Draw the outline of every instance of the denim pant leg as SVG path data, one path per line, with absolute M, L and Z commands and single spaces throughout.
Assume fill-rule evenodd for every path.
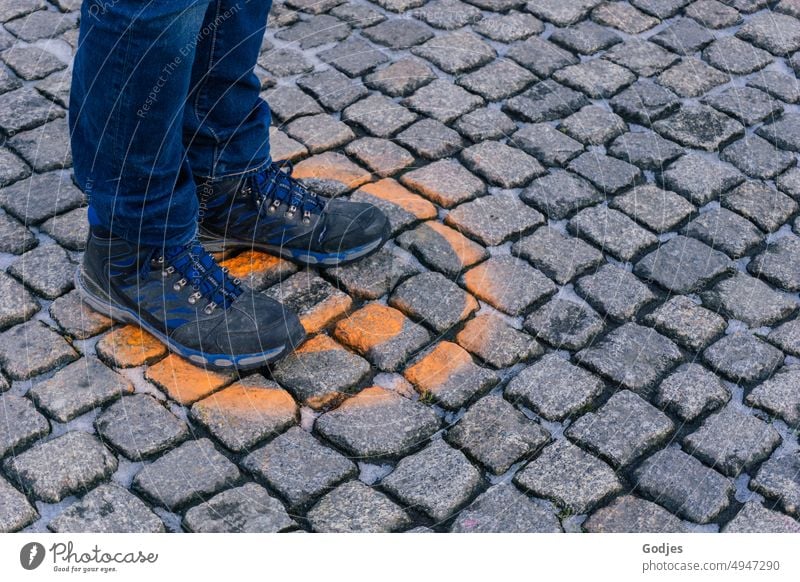
M 256 171 L 271 161 L 269 147 L 270 110 L 266 102 L 259 97 L 260 83 L 254 71 L 265 31 L 271 0 L 217 0 L 210 8 L 201 27 L 191 82 L 191 91 L 184 115 L 184 141 L 192 170 L 197 177 L 217 179 Z
M 192 239 L 196 232 L 197 201 L 194 184 L 182 141 L 182 122 L 199 32 L 211 0 L 84 0 L 81 10 L 79 45 L 74 62 L 69 109 L 69 122 L 76 180 L 90 199 L 90 222 L 104 226 L 116 235 L 144 245 L 182 244 Z

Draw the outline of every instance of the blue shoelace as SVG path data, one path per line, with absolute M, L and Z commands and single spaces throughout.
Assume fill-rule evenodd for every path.
M 212 313 L 217 307 L 228 308 L 243 291 L 239 279 L 229 276 L 226 268 L 219 266 L 212 256 L 206 251 L 202 245 L 195 241 L 186 245 L 167 247 L 162 254 L 159 249 L 154 249 L 152 259 L 167 265 L 162 271 L 164 278 L 176 272 L 182 277 L 172 286 L 177 292 L 187 285 L 191 285 L 194 291 L 188 298 L 189 304 L 195 304 L 200 298 L 205 298 L 209 301 L 203 309 L 206 314 Z M 142 276 L 148 277 L 150 261 L 144 261 Z
M 273 162 L 265 171 L 254 174 L 252 178 L 252 183 L 255 188 L 255 194 L 259 200 L 260 210 L 264 210 L 267 200 L 272 202 L 266 206 L 266 212 L 273 213 L 285 202 L 288 206 L 286 213 L 289 217 L 293 216 L 298 210 L 302 210 L 302 220 L 309 224 L 312 214 L 321 212 L 325 205 L 324 199 L 304 187 L 291 176 L 294 167 L 291 161 L 283 161 L 281 162 Z

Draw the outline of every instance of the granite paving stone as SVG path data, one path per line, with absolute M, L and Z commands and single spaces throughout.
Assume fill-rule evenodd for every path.
M 41 230 L 54 239 L 62 246 L 70 250 L 77 251 L 81 251 L 85 250 L 87 241 L 89 236 L 88 207 L 80 207 L 49 219 L 40 225 Z
M 661 408 L 670 412 L 686 422 L 692 422 L 702 416 L 721 407 L 730 400 L 731 394 L 729 390 L 717 377 L 699 364 L 689 363 L 680 367 L 660 384 L 656 397 L 655 403 Z
M 573 158 L 583 152 L 584 148 L 582 144 L 546 123 L 525 125 L 513 134 L 512 140 L 515 145 L 535 157 L 544 164 L 550 166 L 563 166 Z
M 411 123 L 417 118 L 415 114 L 386 97 L 379 95 L 371 95 L 347 107 L 342 113 L 342 120 L 356 124 L 374 136 L 386 138 L 396 133 Z
M 425 272 L 407 279 L 394 290 L 389 300 L 389 304 L 433 329 L 440 334 L 444 333 L 469 317 L 479 306 L 475 298 L 463 290 L 449 278 L 437 272 Z M 395 367 L 398 363 L 392 363 L 391 368 Z
M 502 483 L 492 487 L 459 513 L 451 529 L 455 533 L 558 533 L 562 531 L 560 523 L 552 511 L 534 502 L 510 484 Z
M 189 428 L 185 422 L 170 412 L 165 406 L 150 395 L 140 393 L 120 398 L 106 409 L 96 418 L 95 425 L 98 433 L 103 440 L 131 460 L 138 460 L 153 456 L 178 444 L 189 436 Z
M 544 350 L 535 339 L 511 326 L 500 316 L 486 314 L 476 316 L 468 321 L 456 337 L 457 343 L 476 356 L 496 368 L 504 368 L 509 367 L 521 361 L 525 361 L 542 354 Z
M 487 246 L 497 246 L 513 238 L 518 238 L 544 222 L 544 216 L 520 200 L 516 194 L 509 192 L 505 192 L 482 197 L 465 203 L 450 211 L 445 219 L 445 224 L 458 229 L 463 233 Z
M 666 87 L 681 97 L 690 98 L 695 98 L 705 94 L 716 87 L 730 81 L 729 75 L 720 71 L 700 60 L 692 57 L 684 57 L 679 62 L 663 72 L 656 78 L 656 82 Z
M 800 199 L 800 168 L 794 166 L 776 178 L 775 183 L 778 189 L 796 199 Z
M 689 4 L 691 0 L 631 0 L 631 4 L 638 8 L 644 12 L 660 19 L 665 19 L 674 16 L 680 9 Z
M 350 314 L 336 324 L 333 334 L 337 340 L 356 351 L 382 370 L 397 371 L 409 356 L 425 346 L 431 339 L 430 333 L 422 326 L 411 321 L 396 309 L 377 303 L 371 303 Z M 402 303 L 403 293 L 398 300 Z
M 560 421 L 575 416 L 588 409 L 596 398 L 603 392 L 604 384 L 601 379 L 589 372 L 573 364 L 556 354 L 551 353 L 544 356 L 533 364 L 525 368 L 510 381 L 504 392 L 506 399 L 513 403 L 524 405 L 547 420 Z
M 664 136 L 687 147 L 710 151 L 716 151 L 744 134 L 744 127 L 736 120 L 706 105 L 685 105 L 669 117 L 653 122 L 653 129 Z
M 584 523 L 582 528 L 591 533 L 687 533 L 688 529 L 682 521 L 657 504 L 632 495 L 624 495 L 617 498 L 608 505 L 601 508 L 592 513 Z
M 315 422 L 315 429 L 324 437 L 354 457 L 361 458 L 380 458 L 404 456 L 426 442 L 440 428 L 440 421 L 431 408 L 417 401 L 412 400 L 380 387 L 374 386 L 365 389 L 342 403 L 339 407 L 321 415 Z
M 465 144 L 460 135 L 453 129 L 434 119 L 423 119 L 416 122 L 398 134 L 395 138 L 398 143 L 406 147 L 418 156 L 426 159 L 435 160 L 451 156 L 462 150 Z
M 40 303 L 31 292 L 25 289 L 23 285 L 5 273 L 0 273 L 0 293 L 4 297 L 4 301 L 0 305 L 0 330 L 5 330 L 19 323 L 26 321 L 41 309 Z
M 678 293 L 688 293 L 699 290 L 712 280 L 732 268 L 731 260 L 722 253 L 695 239 L 677 235 L 646 256 L 635 265 L 634 272 L 639 276 L 647 280 L 651 280 L 670 291 Z
M 184 524 L 189 531 L 204 533 L 275 533 L 290 530 L 298 526 L 288 513 L 281 502 L 269 494 L 266 489 L 255 483 L 245 483 L 244 485 L 223 491 L 188 510 L 184 517 Z
M 683 359 L 679 349 L 672 341 L 655 331 L 632 322 L 629 322 L 612 331 L 599 342 L 578 352 L 575 356 L 579 362 L 614 382 L 631 390 L 643 392 L 652 386 Z
M 479 96 L 474 94 L 459 86 L 442 79 L 437 79 L 417 89 L 411 96 L 402 99 L 401 104 L 417 112 L 433 118 L 445 124 L 449 124 L 459 117 L 484 105 L 484 100 Z
M 403 233 L 397 238 L 397 244 L 413 252 L 421 262 L 432 269 L 454 277 L 458 275 L 465 269 L 487 258 L 489 253 L 482 246 L 462 235 L 459 231 L 436 221 L 426 221 L 414 229 Z
M 748 81 L 747 86 L 756 88 L 784 102 L 794 104 L 800 101 L 800 89 L 795 82 L 794 76 L 790 76 L 780 71 L 768 70 L 759 71 L 752 79 Z
M 683 229 L 684 234 L 700 240 L 715 249 L 721 250 L 734 259 L 739 258 L 747 254 L 757 247 L 764 239 L 764 233 L 751 222 L 740 215 L 725 208 L 717 207 L 700 214 Z
M 788 291 L 800 291 L 800 238 L 792 235 L 788 235 L 779 239 L 773 244 L 768 245 L 765 250 L 755 257 L 748 265 L 748 271 L 757 277 L 762 277 L 779 287 Z
M 6 459 L 3 466 L 5 473 L 27 493 L 47 503 L 56 503 L 70 495 L 83 492 L 109 477 L 117 468 L 118 462 L 114 455 L 95 437 L 87 433 L 76 431 L 70 431 L 54 439 L 38 443 L 21 454 Z
M 782 510 L 796 518 L 800 517 L 800 478 L 800 453 L 796 451 L 792 453 L 773 456 L 763 464 L 750 482 L 750 486 L 756 491 L 762 494 L 769 499 L 776 501 Z
M 25 495 L 16 489 L 4 478 L 0 476 L 0 532 L 7 533 L 18 531 L 22 529 L 39 518 L 38 512 L 29 502 Z
M 457 84 L 471 92 L 479 95 L 488 101 L 499 101 L 520 92 L 532 83 L 538 80 L 533 74 L 510 59 L 498 59 L 472 72 L 457 77 Z
M 638 490 L 654 501 L 680 516 L 698 523 L 709 523 L 729 506 L 734 492 L 733 483 L 717 472 L 705 466 L 698 460 L 677 448 L 669 447 L 654 454 L 643 462 L 634 472 L 635 484 Z
M 309 63 L 300 51 L 289 48 L 277 48 L 263 53 L 258 59 L 257 64 L 277 77 L 286 77 L 309 72 L 313 70 L 313 64 Z
M 66 64 L 51 52 L 38 46 L 18 43 L 2 52 L 0 56 L 7 66 L 25 81 L 31 81 L 41 79 L 55 72 L 67 68 Z
M 653 185 L 647 185 L 639 186 L 613 199 L 610 206 L 623 212 L 647 228 L 659 234 L 672 230 L 695 212 L 695 207 L 684 198 L 670 191 L 661 189 Z
M 49 434 L 50 430 L 50 425 L 47 419 L 35 409 L 31 401 L 19 395 L 8 393 L 0 396 L 0 458 L 17 455 L 33 442 Z
M 618 44 L 606 52 L 603 56 L 617 64 L 625 67 L 633 71 L 641 77 L 650 77 L 661 72 L 679 60 L 678 56 L 659 46 L 649 41 L 634 38 L 623 43 Z
M 783 110 L 783 106 L 779 101 L 759 90 L 751 87 L 731 87 L 719 93 L 710 95 L 704 98 L 703 102 L 735 118 L 744 124 L 750 126 L 762 121 L 767 122 L 773 122 Z
M 134 391 L 133 385 L 129 380 L 103 364 L 96 357 L 88 356 L 76 361 L 59 370 L 50 378 L 33 384 L 27 394 L 39 408 L 52 418 L 60 422 L 67 422 L 90 410 L 104 405 Z
M 9 91 L 0 95 L 0 127 L 8 136 L 13 135 L 21 131 L 34 128 L 46 122 L 66 115 L 65 110 L 47 99 L 31 87 L 22 87 L 15 90 Z
M 779 148 L 796 152 L 800 150 L 800 115 L 794 112 L 785 112 L 781 117 L 756 129 L 756 133 L 770 142 L 774 144 Z
M 596 105 L 588 105 L 565 119 L 559 126 L 560 130 L 585 145 L 602 145 L 624 133 L 628 128 L 627 124 L 616 114 Z
M 731 163 L 747 175 L 753 178 L 768 179 L 774 178 L 791 166 L 796 165 L 796 160 L 793 154 L 779 150 L 771 143 L 757 136 L 750 136 L 742 139 L 725 148 L 720 155 L 721 160 Z
M 40 321 L 32 320 L 16 326 L 0 334 L 0 365 L 7 374 L 14 380 L 25 380 L 48 371 L 75 360 L 79 357 L 75 350 L 66 340 L 50 327 Z
M 473 142 L 478 142 L 493 139 L 500 139 L 511 135 L 517 129 L 517 125 L 501 110 L 484 107 L 462 115 L 453 125 L 456 130 Z
M 796 389 L 800 380 L 800 367 L 786 367 L 780 369 L 774 376 L 756 387 L 746 396 L 745 402 L 750 405 L 766 411 L 772 416 L 778 417 L 784 421 L 791 427 L 800 427 L 800 396 Z
M 444 30 L 452 30 L 461 28 L 466 25 L 480 20 L 482 15 L 479 9 L 475 7 L 458 0 L 435 0 L 410 11 L 412 16 L 419 19 L 436 28 Z
M 483 181 L 473 175 L 454 159 L 440 160 L 403 174 L 400 178 L 400 182 L 443 208 L 449 208 L 484 194 L 486 187 Z
M 206 428 L 227 448 L 236 452 L 248 451 L 258 442 L 277 435 L 298 422 L 299 414 L 297 405 L 289 393 L 274 382 L 266 379 L 262 375 L 255 374 L 231 385 L 195 403 L 190 410 L 190 417 Z
M 680 100 L 674 93 L 662 86 L 648 79 L 640 79 L 626 89 L 614 96 L 609 103 L 613 110 L 622 117 L 648 127 L 656 120 L 666 116 L 675 111 L 680 106 Z
M 237 467 L 217 450 L 209 439 L 203 438 L 196 440 L 191 440 L 172 450 L 142 468 L 134 477 L 131 487 L 156 503 L 174 511 L 194 502 L 204 501 L 213 494 L 237 482 L 241 474 Z
M 604 25 L 613 27 L 629 34 L 637 34 L 645 31 L 653 27 L 658 23 L 657 19 L 639 11 L 634 7 L 626 3 L 606 3 L 600 5 L 592 11 L 592 18 L 596 21 Z
M 661 171 L 671 162 L 683 154 L 683 149 L 675 144 L 650 131 L 626 133 L 620 136 L 611 143 L 608 152 L 612 155 L 637 166 L 644 170 Z
M 360 84 L 354 82 L 344 74 L 334 69 L 322 71 L 315 71 L 301 77 L 297 81 L 298 86 L 309 93 L 327 109 L 334 112 L 339 111 L 368 94 L 367 88 Z
M 354 139 L 355 135 L 347 125 L 325 114 L 321 114 L 313 116 L 306 116 L 295 120 L 286 126 L 286 132 L 293 138 L 304 144 L 311 153 L 319 153 L 345 144 Z
M 521 40 L 544 31 L 544 24 L 538 19 L 530 14 L 514 11 L 494 16 L 484 17 L 471 27 L 474 31 L 493 40 L 505 43 Z
M 740 38 L 748 41 L 757 46 L 767 50 L 777 56 L 783 56 L 800 49 L 800 21 L 788 15 L 775 12 L 768 11 L 754 16 L 743 25 L 735 35 Z
M 554 73 L 553 78 L 557 81 L 585 94 L 592 99 L 609 99 L 636 80 L 636 76 L 627 69 L 604 59 L 594 59 L 575 65 L 571 65 Z
M 698 430 L 688 435 L 683 441 L 684 448 L 691 454 L 724 474 L 734 477 L 743 471 L 748 470 L 761 461 L 767 458 L 782 441 L 780 434 L 769 424 L 729 405 L 706 419 Z
M 316 275 L 301 271 L 285 279 L 275 286 L 266 290 L 264 294 L 279 302 L 299 316 L 301 322 L 307 333 L 313 334 L 328 326 L 332 322 L 344 316 L 352 305 L 352 299 L 345 293 L 327 281 Z
M 273 372 L 275 379 L 302 403 L 316 409 L 320 409 L 340 401 L 360 383 L 369 374 L 370 364 L 359 356 L 345 349 L 327 335 L 318 335 L 303 344 L 299 349 L 277 363 Z
M 568 168 L 588 180 L 606 195 L 613 195 L 642 181 L 642 174 L 639 168 L 624 161 L 603 154 L 596 151 L 590 151 L 582 154 L 570 162 Z
M 644 321 L 685 348 L 696 352 L 702 350 L 723 334 L 727 326 L 725 319 L 716 312 L 710 311 L 683 294 L 672 297 L 645 316 Z
M 547 226 L 543 226 L 530 235 L 512 244 L 512 253 L 525 259 L 559 285 L 563 285 L 589 270 L 600 265 L 603 261 L 602 253 L 580 239 L 568 236 L 553 228 Z
M 347 38 L 350 32 L 347 24 L 330 15 L 322 14 L 313 16 L 305 20 L 300 20 L 296 23 L 288 27 L 283 27 L 275 33 L 275 37 L 293 44 L 305 50 Z
M 558 26 L 567 26 L 576 23 L 586 17 L 591 10 L 601 3 L 600 0 L 577 0 L 570 2 L 560 2 L 556 0 L 542 0 L 535 3 L 529 3 L 527 9 L 540 18 L 548 21 Z
M 679 18 L 673 22 L 667 27 L 652 37 L 652 41 L 673 52 L 683 55 L 690 55 L 700 50 L 714 40 L 715 36 L 709 31 L 695 21 L 687 18 Z M 689 2 L 683 2 L 684 5 Z
M 59 296 L 74 288 L 74 275 L 76 267 L 65 250 L 55 243 L 48 245 L 40 245 L 14 260 L 8 268 L 7 272 L 22 282 L 33 291 L 46 299 L 54 299 Z
M 466 272 L 461 279 L 464 286 L 477 297 L 503 312 L 513 316 L 521 314 L 557 291 L 555 284 L 542 273 L 516 257 L 506 255 L 493 257 Z
M 429 397 L 447 409 L 457 410 L 472 400 L 487 392 L 501 379 L 498 374 L 475 364 L 468 352 L 456 344 L 448 341 L 441 341 L 432 349 L 414 358 L 402 373 L 423 397 Z
M 721 533 L 800 533 L 800 523 L 790 517 L 767 508 L 756 501 L 751 501 L 746 503 L 740 512 L 727 524 L 722 528 Z
M 573 54 L 538 36 L 532 36 L 526 40 L 512 44 L 508 50 L 506 56 L 531 71 L 539 77 L 544 78 L 551 76 L 553 72 L 566 66 L 578 63 L 579 59 Z
M 420 269 L 406 257 L 394 253 L 391 249 L 384 248 L 379 251 L 354 263 L 326 270 L 347 292 L 356 297 L 367 299 L 376 299 L 391 291 L 401 281 L 406 278 L 419 273 Z
M 172 400 L 182 405 L 187 406 L 230 383 L 234 380 L 236 373 L 228 370 L 214 369 L 194 364 L 172 352 L 166 357 L 154 364 L 149 366 L 145 371 L 145 378 L 156 386 Z
M 744 181 L 744 176 L 731 166 L 712 161 L 705 157 L 695 154 L 688 154 L 673 162 L 659 178 L 664 187 L 681 195 L 698 205 L 703 205 L 719 197 L 720 194 L 736 186 Z
M 615 467 L 625 466 L 663 443 L 671 434 L 676 427 L 667 416 L 640 397 L 629 391 L 616 392 L 597 412 L 590 412 L 577 419 L 564 433 L 569 439 L 606 459 Z
M 34 174 L 29 180 L 21 181 L 0 190 L 0 205 L 10 214 L 27 226 L 39 224 L 52 217 L 82 205 L 86 199 L 85 195 L 74 185 L 66 174 L 61 172 L 50 172 L 42 174 Z
M 531 456 L 550 441 L 550 433 L 540 425 L 526 417 L 498 394 L 491 394 L 477 401 L 456 424 L 448 429 L 446 438 L 448 442 L 476 460 L 496 475 L 504 473 L 516 462 L 522 458 Z
M 741 22 L 742 18 L 740 14 L 736 9 L 717 0 L 699 0 L 686 7 L 685 14 L 704 26 L 714 29 L 728 28 Z
M 520 198 L 525 202 L 533 206 L 554 220 L 561 220 L 581 209 L 603 201 L 606 197 L 604 193 L 596 189 L 588 182 L 569 172 L 555 171 L 533 181 L 530 185 L 520 193 Z
M 161 533 L 165 531 L 164 523 L 144 502 L 119 485 L 107 483 L 93 489 L 47 524 L 48 529 L 57 533 Z
M 68 167 L 72 165 L 72 156 L 69 147 L 69 132 L 65 118 L 59 118 L 39 127 L 16 134 L 6 143 L 37 172 L 44 172 Z
M 525 328 L 536 337 L 556 349 L 578 350 L 584 347 L 603 331 L 605 327 L 602 319 L 594 311 L 576 302 L 556 297 L 533 312 L 527 317 L 524 324 Z
M 308 512 L 307 517 L 313 530 L 317 532 L 344 533 L 352 532 L 363 533 L 383 533 L 397 531 L 411 524 L 411 520 L 403 509 L 382 493 L 358 481 L 350 481 L 339 486 L 327 494 Z
M 128 325 L 114 329 L 102 336 L 96 345 L 97 356 L 106 363 L 116 368 L 127 368 L 136 367 L 146 364 L 152 364 L 165 356 L 167 352 L 166 347 L 154 337 L 137 326 Z
M 460 451 L 451 447 L 441 439 L 437 439 L 421 451 L 401 460 L 390 474 L 381 481 L 381 487 L 409 506 L 420 510 L 437 522 L 443 521 L 453 515 L 473 494 L 482 482 L 481 474 Z
M 798 303 L 788 295 L 775 290 L 761 280 L 742 273 L 737 272 L 730 278 L 720 281 L 712 288 L 700 294 L 704 304 L 722 314 L 743 322 L 750 326 L 755 328 L 775 323 L 785 318 L 798 308 Z
M 407 57 L 394 61 L 389 65 L 365 76 L 364 83 L 367 87 L 377 90 L 391 97 L 405 96 L 409 95 L 418 89 L 436 78 L 431 69 L 423 60 L 413 57 Z
M 496 55 L 496 51 L 478 36 L 470 32 L 456 31 L 431 38 L 430 40 L 411 48 L 412 54 L 428 60 L 448 74 L 457 74 L 474 69 L 491 61 Z
M 536 84 L 519 95 L 509 98 L 501 108 L 513 117 L 517 117 L 529 122 L 535 123 L 555 120 L 573 113 L 589 103 L 588 98 L 581 93 L 551 80 L 546 80 Z
M 359 77 L 373 70 L 379 65 L 389 62 L 390 58 L 378 47 L 357 37 L 354 37 L 318 54 L 319 58 L 350 77 Z
M 658 241 L 655 235 L 639 226 L 634 221 L 624 214 L 616 210 L 603 206 L 594 206 L 582 210 L 569 220 L 568 229 L 573 234 L 587 239 L 604 251 L 623 261 L 630 261 L 649 248 L 655 246 Z
M 349 199 L 358 202 L 368 202 L 378 207 L 387 217 L 392 235 L 396 235 L 401 231 L 422 221 L 437 217 L 437 211 L 435 206 L 424 198 L 415 194 L 392 178 L 386 178 L 376 182 L 367 184 L 358 189 Z
M 735 382 L 753 383 L 766 379 L 782 363 L 784 356 L 782 352 L 747 332 L 736 332 L 725 336 L 707 348 L 703 354 L 703 358 L 710 367 Z
M 656 299 L 652 291 L 633 274 L 619 267 L 606 263 L 599 267 L 596 272 L 578 279 L 575 284 L 575 288 L 579 295 L 585 298 L 594 308 L 616 320 L 623 321 L 633 319 L 642 308 Z
M 345 150 L 348 155 L 354 157 L 380 177 L 386 177 L 394 174 L 414 163 L 414 156 L 402 147 L 386 139 L 371 137 L 364 137 L 346 144 Z
M 591 55 L 603 50 L 607 49 L 616 44 L 622 42 L 622 37 L 607 28 L 589 20 L 586 20 L 571 26 L 563 28 L 556 28 L 549 38 L 553 42 L 565 48 L 571 52 L 586 55 Z
M 388 47 L 392 49 L 405 49 L 419 45 L 434 36 L 434 31 L 425 24 L 411 19 L 389 18 L 382 22 L 362 30 L 363 35 L 374 42 Z
M 800 318 L 797 317 L 776 327 L 769 332 L 767 339 L 772 343 L 779 347 L 788 354 L 796 356 L 800 356 Z
M 748 181 L 723 195 L 721 201 L 722 205 L 740 214 L 755 223 L 758 227 L 767 232 L 774 232 L 798 210 L 798 203 L 791 198 L 762 182 L 756 181 Z
M 291 508 L 299 508 L 307 505 L 316 497 L 330 490 L 337 484 L 356 475 L 356 465 L 347 458 L 330 448 L 323 445 L 313 436 L 299 427 L 294 427 L 272 440 L 269 444 L 248 454 L 242 461 L 243 468 L 264 480 L 285 499 L 289 502 Z
M 0 149 L 0 188 L 30 176 L 31 171 L 24 161 L 7 149 Z M 3 244 L 9 244 L 10 241 L 3 240 Z M 0 239 L 5 239 L 7 235 L 3 234 Z M 5 250 L 1 252 L 10 252 Z
M 524 490 L 553 501 L 570 514 L 582 514 L 614 495 L 622 491 L 623 486 L 612 468 L 604 462 L 585 452 L 565 439 L 559 439 L 547 447 L 533 460 L 514 476 L 513 482 Z

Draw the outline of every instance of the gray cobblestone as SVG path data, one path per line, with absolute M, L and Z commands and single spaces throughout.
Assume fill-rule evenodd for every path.
M 88 493 L 47 524 L 48 529 L 57 533 L 160 533 L 165 531 L 164 524 L 159 517 L 150 510 L 146 504 L 125 489 L 115 484 L 102 484 Z
M 50 425 L 46 418 L 39 413 L 28 399 L 14 394 L 5 394 L 0 397 L 0 405 L 3 409 L 0 413 L 0 458 L 16 455 L 31 443 L 50 433 Z
M 522 191 L 520 195 L 522 200 L 532 205 L 555 220 L 560 220 L 581 209 L 603 201 L 606 196 L 584 180 L 568 172 L 553 172 L 545 176 L 534 180 L 529 187 Z
M 562 530 L 557 518 L 551 511 L 533 502 L 525 495 L 509 484 L 498 484 L 485 492 L 459 514 L 453 525 L 451 531 L 455 533 L 558 533 Z
M 592 514 L 584 524 L 585 530 L 592 533 L 686 533 L 687 529 L 683 522 L 655 503 L 630 495 L 624 495 L 616 499 L 609 505 L 599 509 Z
M 509 325 L 500 317 L 486 314 L 477 316 L 469 320 L 458 334 L 456 340 L 463 347 L 478 357 L 496 368 L 505 368 L 542 354 L 543 349 L 535 339 Z
M 4 297 L 4 301 L 0 305 L 0 329 L 4 330 L 17 324 L 26 321 L 41 309 L 40 304 L 32 294 L 19 283 L 5 273 L 0 273 L 0 293 Z
M 746 125 L 750 126 L 762 121 L 770 122 L 775 120 L 783 109 L 782 105 L 776 100 L 759 90 L 749 87 L 733 87 L 714 95 L 710 95 L 704 98 L 704 102 L 723 112 L 735 118 Z
M 771 415 L 779 417 L 792 427 L 800 427 L 800 399 L 795 388 L 800 380 L 800 368 L 796 367 L 782 368 L 771 378 L 753 389 L 747 396 L 745 400 L 747 404 L 763 409 Z
M 605 329 L 602 319 L 593 311 L 576 302 L 555 298 L 529 315 L 525 321 L 525 328 L 537 337 L 556 349 L 578 350 L 584 347 L 600 333 Z
M 41 322 L 34 320 L 12 328 L 0 334 L 0 364 L 5 372 L 12 378 L 18 380 L 25 380 L 79 358 L 77 354 L 71 345 L 56 332 Z
M 187 511 L 183 522 L 189 531 L 207 533 L 231 533 L 240 532 L 253 533 L 257 532 L 270 533 L 285 531 L 298 527 L 296 523 L 287 513 L 281 502 L 272 496 L 262 487 L 254 483 L 247 483 L 242 486 L 226 490 Z
M 658 240 L 653 234 L 639 226 L 635 222 L 619 211 L 600 206 L 583 209 L 569 221 L 568 228 L 573 234 L 586 238 L 606 252 L 624 261 L 630 261 L 647 249 L 657 244 Z
M 736 273 L 733 277 L 720 281 L 711 289 L 702 293 L 703 302 L 708 306 L 730 317 L 744 322 L 753 327 L 758 327 L 771 324 L 783 319 L 797 309 L 797 303 L 789 296 L 776 291 L 760 280 L 741 273 Z
M 731 261 L 723 254 L 699 241 L 679 235 L 671 239 L 649 254 L 636 264 L 634 272 L 645 279 L 652 280 L 668 290 L 680 293 L 687 293 L 698 290 L 711 280 L 732 268 Z
M 410 525 L 411 521 L 403 509 L 391 501 L 382 493 L 358 481 L 350 481 L 341 485 L 323 497 L 308 513 L 308 519 L 314 531 L 345 533 L 349 532 L 370 533 L 379 533 L 396 531 Z
M 21 529 L 38 519 L 39 515 L 35 508 L 29 503 L 26 497 L 0 475 L 0 532 L 5 533 L 13 532 Z
M 795 452 L 771 458 L 764 463 L 750 483 L 751 487 L 771 500 L 775 500 L 784 511 L 796 517 L 800 517 L 800 482 L 797 477 L 800 466 L 800 453 Z
M 779 350 L 748 333 L 740 332 L 727 335 L 707 348 L 703 354 L 705 361 L 714 369 L 728 378 L 736 382 L 754 383 L 767 378 L 779 366 L 783 359 L 783 355 Z
M 638 279 L 631 273 L 621 268 L 605 263 L 593 274 L 583 277 L 576 282 L 575 287 L 578 293 L 582 296 L 596 309 L 616 320 L 621 321 L 633 319 L 642 308 L 656 299 L 655 295 Z

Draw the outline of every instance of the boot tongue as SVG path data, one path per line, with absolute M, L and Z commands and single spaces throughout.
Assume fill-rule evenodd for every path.
M 226 306 L 242 293 L 242 289 L 220 268 L 209 253 L 197 242 L 187 245 L 167 247 L 164 251 L 165 260 L 184 276 L 191 284 L 196 286 L 201 295 L 216 304 Z

